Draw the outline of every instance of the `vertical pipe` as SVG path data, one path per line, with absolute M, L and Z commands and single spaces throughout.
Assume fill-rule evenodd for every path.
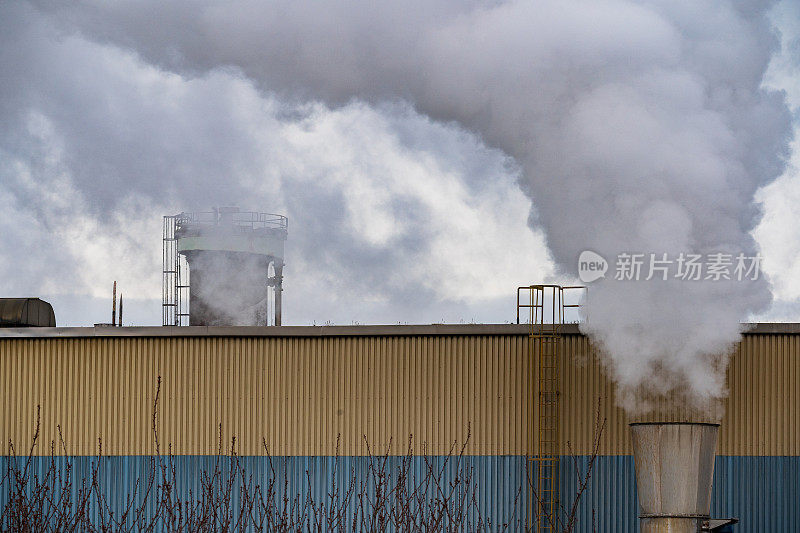
M 119 304 L 119 326 L 122 327 L 123 323 L 123 297 L 122 293 L 120 293 Z
M 178 242 L 176 236 L 177 217 L 172 217 L 170 230 L 172 238 L 171 247 L 171 253 L 174 260 L 174 264 L 173 268 L 175 273 L 173 278 L 173 282 L 174 324 L 176 326 L 183 326 L 182 317 L 184 303 L 181 298 L 186 294 L 182 290 L 182 286 L 187 284 L 181 275 L 181 259 L 178 250 Z
M 162 222 L 162 326 L 166 326 L 168 323 L 167 313 L 168 305 L 167 307 L 168 302 L 166 297 L 167 283 L 167 276 L 166 269 L 167 271 L 166 248 L 166 239 L 167 217 L 164 215 Z
M 283 263 L 281 262 L 275 264 L 275 313 L 275 326 L 281 326 L 282 300 L 281 302 L 282 295 L 282 275 Z

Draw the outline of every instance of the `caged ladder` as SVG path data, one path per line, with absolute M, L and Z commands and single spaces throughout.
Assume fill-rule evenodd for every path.
M 565 304 L 565 293 L 586 288 L 579 286 L 566 286 L 541 284 L 517 288 L 517 323 L 520 323 L 521 310 L 528 309 L 530 328 L 529 348 L 531 376 L 529 390 L 528 452 L 527 457 L 529 486 L 532 490 L 530 496 L 530 508 L 527 521 L 529 529 L 541 533 L 551 533 L 558 530 L 560 508 L 558 478 L 558 467 L 561 450 L 559 424 L 559 365 L 563 349 L 562 329 L 565 322 L 565 308 L 577 308 L 580 304 Z

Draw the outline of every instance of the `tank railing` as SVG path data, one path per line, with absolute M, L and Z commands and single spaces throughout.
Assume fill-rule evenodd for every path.
M 185 213 L 175 215 L 177 226 L 182 227 L 195 225 L 206 226 L 220 225 L 220 223 L 229 223 L 238 228 L 253 230 L 269 228 L 288 231 L 288 218 L 282 215 L 269 213 L 247 212 L 219 213 L 215 211 Z

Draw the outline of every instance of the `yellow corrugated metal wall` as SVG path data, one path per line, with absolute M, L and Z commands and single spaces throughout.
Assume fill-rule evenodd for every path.
M 0 338 L 0 399 L 5 407 L 0 433 L 5 454 L 11 438 L 18 453 L 27 453 L 35 427 L 37 405 L 41 406 L 40 443 L 58 440 L 56 427 L 60 424 L 69 455 L 95 455 L 100 438 L 104 455 L 144 455 L 154 453 L 152 414 L 157 375 L 163 378 L 157 425 L 162 451 L 182 455 L 213 455 L 218 449 L 218 424 L 222 424 L 223 447 L 235 434 L 239 454 L 264 455 L 263 438 L 271 455 L 333 455 L 337 452 L 341 455 L 365 455 L 368 441 L 374 453 L 385 453 L 391 439 L 391 454 L 403 454 L 407 448 L 409 435 L 413 435 L 416 453 L 447 454 L 454 442 L 463 443 L 470 428 L 469 455 L 525 455 L 528 442 L 529 398 L 537 395 L 526 387 L 533 368 L 529 363 L 528 338 L 522 335 L 447 335 L 439 336 L 267 337 L 186 337 Z M 730 360 L 729 379 L 731 392 L 720 434 L 719 452 L 724 455 L 800 455 L 800 335 L 786 334 L 748 334 Z M 600 454 L 629 454 L 626 414 L 614 405 L 613 390 L 584 336 L 566 335 L 561 377 L 562 443 L 577 454 L 588 454 L 593 433 L 594 414 L 599 398 L 607 425 Z M 48 446 L 38 447 L 37 454 L 49 454 Z
M 727 376 L 729 396 L 724 399 L 720 410 L 722 414 L 717 453 L 723 455 L 782 456 L 800 455 L 800 334 L 747 334 L 731 355 Z M 632 454 L 627 425 L 632 419 L 616 406 L 613 383 L 604 375 L 601 364 L 586 337 L 575 335 L 565 336 L 565 359 L 562 363 L 561 383 L 562 443 L 571 441 L 573 453 L 589 454 L 594 433 L 594 415 L 599 400 L 602 406 L 601 416 L 606 419 L 606 427 L 601 439 L 600 454 Z M 702 420 L 697 415 L 687 410 L 670 408 L 663 410 L 669 420 Z M 636 416 L 636 421 L 660 419 L 651 414 Z
M 3 417 L 0 433 L 4 446 L 11 437 L 19 450 L 27 450 L 34 429 L 37 405 L 41 405 L 41 438 L 45 443 L 57 438 L 56 425 L 60 424 L 71 455 L 90 455 L 97 452 L 97 438 L 102 438 L 103 454 L 134 455 L 154 453 L 151 413 L 159 374 L 162 378 L 158 425 L 160 442 L 172 444 L 173 454 L 204 455 L 217 453 L 219 423 L 225 446 L 235 434 L 240 454 L 263 454 L 262 437 L 273 455 L 335 455 L 338 434 L 340 455 L 364 455 L 368 441 L 374 453 L 385 453 L 391 437 L 393 454 L 405 452 L 412 434 L 418 454 L 425 443 L 430 454 L 445 454 L 453 442 L 463 443 L 470 430 L 469 453 L 515 455 L 525 448 L 526 403 L 523 399 L 527 360 L 527 338 L 523 336 L 428 336 L 422 337 L 197 338 L 0 339 L 1 399 L 15 415 Z

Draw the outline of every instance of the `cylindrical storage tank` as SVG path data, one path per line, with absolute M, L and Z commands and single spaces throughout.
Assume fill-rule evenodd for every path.
M 703 423 L 649 422 L 630 424 L 639 504 L 641 533 L 696 533 L 700 531 L 703 523 L 709 519 L 718 424 Z
M 286 217 L 266 213 L 242 212 L 237 208 L 220 208 L 209 213 L 184 213 L 176 216 L 174 237 L 177 243 L 177 252 L 186 259 L 189 269 L 189 324 L 204 326 L 249 326 L 281 324 L 281 302 L 284 247 L 288 226 Z M 270 322 L 270 313 L 274 318 Z
M 264 325 L 268 323 L 269 289 L 267 283 L 269 266 L 271 258 L 262 254 L 216 250 L 188 250 L 183 252 L 190 269 L 190 325 L 221 326 L 245 326 Z

